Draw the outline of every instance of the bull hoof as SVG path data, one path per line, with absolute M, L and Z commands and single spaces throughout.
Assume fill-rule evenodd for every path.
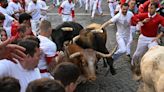
M 106 64 L 105 59 L 103 59 L 103 67 L 106 68 L 107 66 L 107 62 Z
M 110 71 L 112 75 L 116 75 L 117 74 L 115 69 L 110 69 Z

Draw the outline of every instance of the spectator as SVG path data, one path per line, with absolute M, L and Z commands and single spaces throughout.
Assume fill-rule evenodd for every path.
M 0 91 L 3 92 L 20 92 L 20 88 L 21 90 L 19 80 L 16 79 L 11 77 L 2 77 L 4 78 L 0 78 Z
M 61 82 L 65 87 L 66 92 L 74 92 L 74 91 L 76 88 L 77 84 L 77 80 L 80 75 L 80 71 L 78 67 L 72 63 L 68 62 L 62 62 L 64 63 L 59 63 L 61 64 L 57 65 L 53 72 L 53 75 L 55 79 L 61 81 Z
M 12 12 L 16 20 L 18 20 L 20 14 L 24 12 L 24 10 L 21 6 L 19 2 L 19 0 L 13 0 L 8 3 L 9 4 L 8 7 Z
M 31 26 L 31 22 L 30 21 L 32 17 L 30 17 L 32 16 L 26 13 L 22 13 L 19 17 L 19 24 L 17 21 L 12 23 L 11 28 L 11 35 L 14 36 L 18 35 L 18 28 L 21 28 L 19 27 L 21 23 L 22 24 L 26 26 L 27 26 L 27 27 L 31 32 L 30 31 L 31 34 L 29 35 L 34 35 L 32 32 Z
M 58 81 L 51 79 L 45 78 L 41 78 L 43 79 L 38 79 L 31 82 L 29 84 L 26 90 L 26 92 L 65 92 L 64 86 Z
M 3 28 L 1 29 L 0 30 L 0 35 L 1 39 L 0 37 L 1 41 L 2 42 L 6 40 L 7 40 L 8 36 L 7 38 L 7 33 L 6 32 Z
M 40 35 L 38 37 L 40 40 L 40 47 L 42 51 L 41 57 L 39 61 L 39 65 L 38 66 L 42 75 L 42 77 L 52 77 L 48 71 L 48 69 L 47 71 L 48 67 L 51 63 L 52 62 L 53 62 L 55 55 L 56 57 L 56 52 L 57 48 L 55 43 L 50 40 L 49 37 L 51 36 L 52 30 L 51 23 L 49 21 L 45 20 L 43 20 L 40 25 L 40 29 L 39 32 L 40 30 Z
M 23 61 L 26 56 L 23 52 L 26 51 L 24 50 L 26 49 L 21 46 L 20 46 L 13 44 L 9 44 L 11 43 L 11 39 L 7 39 L 7 40 L 1 43 L 0 46 L 0 60 L 3 59 L 8 59 L 16 63 L 15 60 L 15 59 L 19 60 L 19 61 Z M 16 58 L 14 59 L 12 58 Z
M 26 55 L 23 60 L 17 61 L 19 60 L 15 60 L 17 64 L 13 63 L 13 61 L 5 59 L 1 60 L 0 61 L 0 77 L 4 77 L 9 76 L 16 78 L 19 80 L 21 87 L 21 91 L 19 92 L 25 92 L 27 86 L 29 82 L 33 81 L 33 80 L 41 78 L 41 76 L 38 68 L 37 67 L 39 61 L 40 55 L 40 50 L 38 45 L 39 45 L 36 41 L 28 40 L 20 40 L 22 41 L 18 42 L 18 45 L 24 47 L 26 49 L 24 53 L 26 54 Z M 14 52 L 17 53 L 17 52 L 18 51 Z
M 8 4 L 7 0 L 0 0 L 0 11 L 5 17 L 4 24 L 3 22 L 3 27 L 6 31 L 9 38 L 11 35 L 11 25 L 14 20 L 16 20 L 12 17 L 11 16 L 11 15 L 7 9 Z

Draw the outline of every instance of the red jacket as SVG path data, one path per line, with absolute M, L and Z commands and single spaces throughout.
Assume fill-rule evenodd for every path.
M 157 35 L 158 27 L 160 23 L 163 27 L 164 25 L 164 17 L 163 17 L 158 14 L 157 14 L 152 18 L 151 18 L 149 22 L 145 23 L 141 28 L 141 34 L 145 35 L 143 36 L 152 37 L 156 37 Z M 139 13 L 141 14 L 134 15 L 131 20 L 132 25 L 135 25 L 140 21 L 144 20 L 145 18 L 149 18 L 148 15 L 148 13 Z
M 11 28 L 11 36 L 15 36 L 17 34 L 17 30 L 19 26 L 19 22 L 15 21 L 13 23 L 12 21 Z
M 145 2 L 144 3 L 139 5 L 139 10 L 138 8 L 139 13 L 147 13 L 148 11 L 148 7 L 150 3 L 150 0 L 149 0 Z M 158 3 L 158 7 L 160 7 L 160 4 Z M 157 0 L 155 1 L 157 2 L 159 1 Z

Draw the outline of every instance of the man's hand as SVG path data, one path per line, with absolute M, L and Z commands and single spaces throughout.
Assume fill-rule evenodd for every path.
M 158 42 L 158 38 L 157 37 L 153 39 L 152 42 L 156 42 L 154 41 Z
M 146 18 L 141 22 L 144 24 L 150 21 L 150 18 Z
M 20 60 L 18 61 L 23 61 L 26 56 L 24 53 L 25 49 L 25 48 L 22 47 L 15 44 L 10 44 L 11 40 L 9 39 L 7 39 L 7 40 L 0 44 L 0 59 L 8 59 L 14 62 L 15 63 L 16 63 L 15 59 Z

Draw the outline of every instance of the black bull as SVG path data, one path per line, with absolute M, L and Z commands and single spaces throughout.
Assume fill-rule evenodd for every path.
M 105 29 L 103 29 L 103 32 L 93 32 L 93 31 L 101 26 L 102 25 L 96 24 L 92 23 L 94 24 L 88 25 L 91 27 L 82 30 L 79 35 L 79 38 L 74 37 L 75 39 L 74 38 L 74 43 L 75 43 L 85 49 L 90 48 L 94 49 L 94 50 L 102 53 L 107 54 L 109 53 L 106 47 L 107 34 Z M 113 59 L 110 57 L 108 57 L 107 59 L 106 57 L 107 63 L 110 67 L 110 70 L 112 75 L 116 74 L 115 70 L 113 66 Z M 108 73 L 109 72 L 105 73 L 108 74 Z M 105 62 L 104 63 L 105 65 Z
M 69 41 L 76 36 L 80 34 L 79 33 L 84 36 L 84 38 L 83 40 L 79 39 L 77 42 L 78 45 L 85 49 L 87 48 L 91 48 L 95 50 L 106 54 L 109 53 L 106 47 L 105 48 L 106 40 L 106 33 L 105 29 L 103 33 L 93 33 L 89 31 L 93 29 L 92 28 L 86 31 L 87 30 L 82 30 L 83 28 L 79 23 L 71 22 L 65 22 L 61 24 L 54 29 L 53 29 L 51 37 L 52 37 L 52 39 L 56 44 L 58 49 L 56 50 L 63 50 L 63 44 L 64 42 L 69 40 Z M 107 58 L 107 62 L 110 67 L 110 70 L 112 74 L 115 74 L 115 69 L 113 67 L 113 60 L 112 62 L 111 58 Z M 63 31 L 62 28 L 64 27 L 69 27 L 73 28 L 73 31 Z M 87 39 L 89 38 L 88 37 L 88 36 L 91 37 L 92 36 L 92 38 Z M 86 38 L 87 38 L 86 41 L 85 38 Z M 89 35 L 92 35 L 90 36 Z
M 52 36 L 51 34 L 52 41 L 56 43 L 57 47 L 57 49 L 58 51 L 63 49 L 63 44 L 66 40 L 67 41 L 73 40 L 71 39 L 77 35 L 79 35 L 79 33 L 83 28 L 83 26 L 78 23 L 74 22 L 65 22 L 61 24 L 56 27 L 56 28 L 52 30 Z M 61 29 L 64 27 L 70 27 L 74 30 L 70 31 L 65 31 Z

